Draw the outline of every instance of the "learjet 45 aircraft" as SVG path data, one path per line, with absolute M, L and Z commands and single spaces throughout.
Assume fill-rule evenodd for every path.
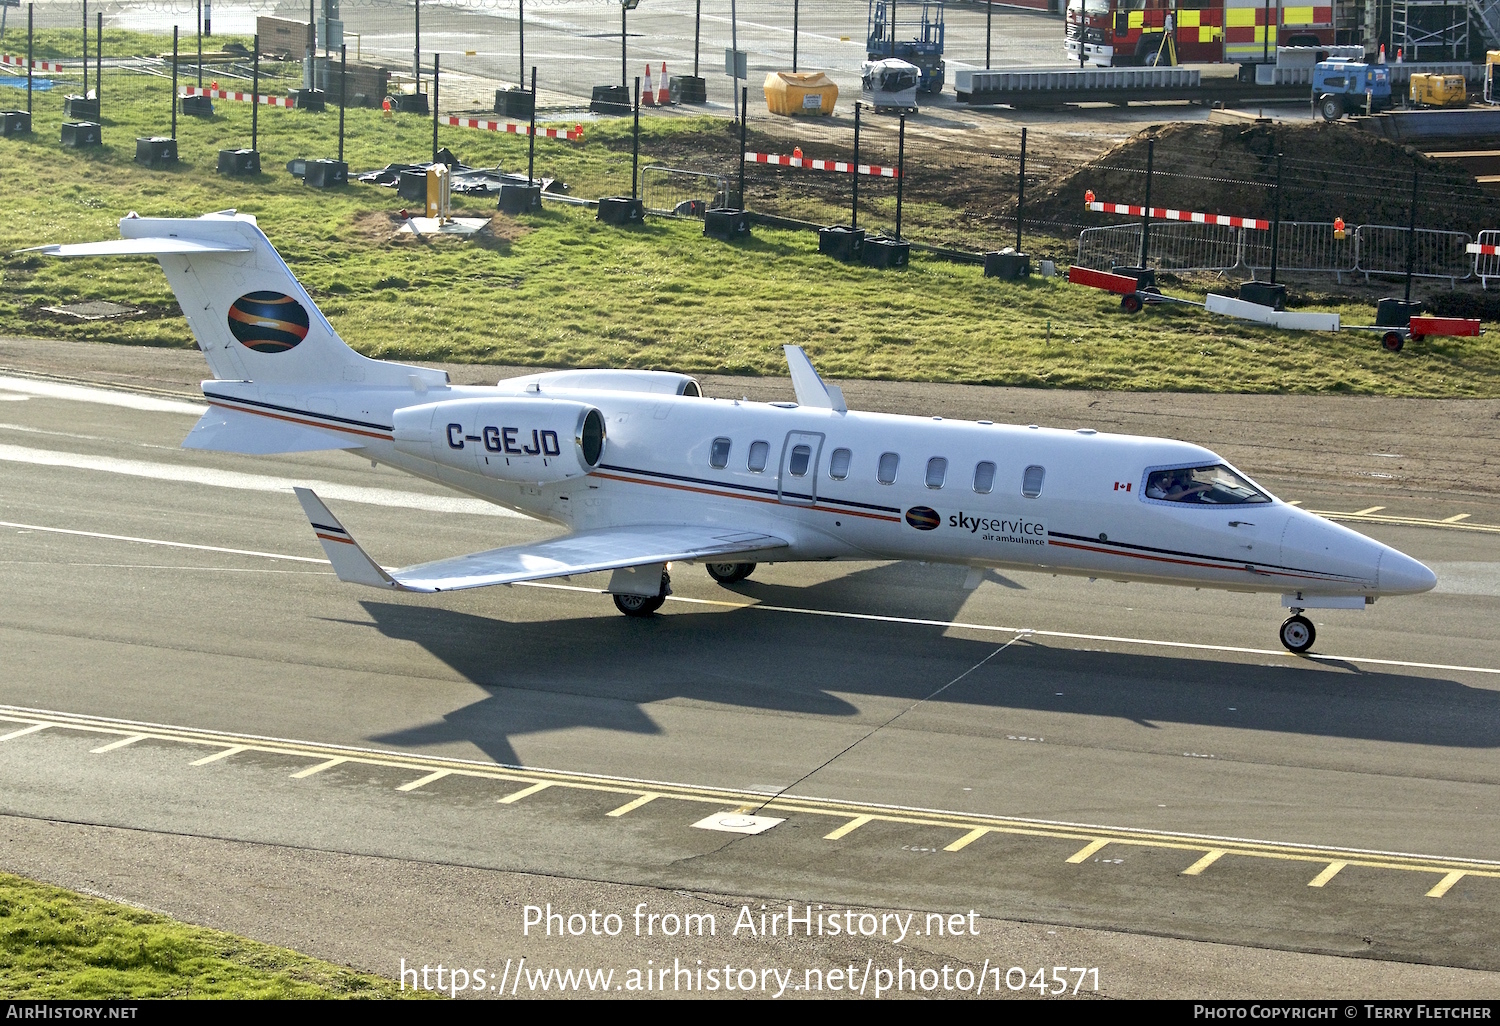
M 118 240 L 39 249 L 58 258 L 145 254 L 158 258 L 214 377 L 201 385 L 211 407 L 182 443 L 188 448 L 255 454 L 341 449 L 569 529 L 562 537 L 389 570 L 373 561 L 311 490 L 295 492 L 340 580 L 384 589 L 430 593 L 606 571 L 615 604 L 627 616 L 650 616 L 669 594 L 668 564 L 698 561 L 722 584 L 743 579 L 762 561 L 919 560 L 969 566 L 969 588 L 991 567 L 1281 595 L 1292 614 L 1279 629 L 1283 646 L 1304 653 L 1315 641 L 1305 608 L 1362 608 L 1380 597 L 1426 592 L 1437 582 L 1430 568 L 1392 548 L 1277 499 L 1213 452 L 1186 441 L 850 411 L 837 387 L 824 383 L 799 347 L 785 347 L 797 402 L 765 403 L 705 398 L 694 378 L 676 373 L 623 370 L 539 371 L 483 387 L 452 386 L 445 372 L 364 358 L 344 343 L 250 217 L 229 211 L 192 219 L 124 218 Z

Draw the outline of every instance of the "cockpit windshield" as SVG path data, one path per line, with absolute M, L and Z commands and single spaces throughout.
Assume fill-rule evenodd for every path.
M 1223 464 L 1208 466 L 1157 471 L 1149 475 L 1145 491 L 1146 498 L 1165 501 L 1213 505 L 1234 505 L 1252 503 L 1267 503 L 1272 500 L 1246 479 Z

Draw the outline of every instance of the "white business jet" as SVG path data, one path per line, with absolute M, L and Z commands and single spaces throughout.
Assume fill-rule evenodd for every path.
M 1280 627 L 1280 642 L 1295 653 L 1309 650 L 1316 635 L 1307 608 L 1361 609 L 1381 596 L 1424 593 L 1437 583 L 1432 570 L 1401 552 L 1278 500 L 1205 447 L 1165 439 L 849 411 L 838 388 L 824 383 L 799 347 L 785 347 L 797 402 L 764 403 L 704 398 L 695 379 L 676 373 L 618 370 L 541 371 L 486 386 L 453 386 L 442 371 L 363 358 L 342 341 L 249 215 L 225 212 L 192 219 L 124 218 L 120 240 L 40 248 L 51 256 L 151 255 L 159 259 L 214 377 L 201 385 L 211 407 L 182 444 L 189 448 L 256 454 L 342 449 L 569 529 L 563 537 L 387 570 L 371 559 L 311 490 L 295 491 L 340 580 L 379 588 L 430 593 L 612 570 L 608 589 L 623 614 L 649 617 L 669 595 L 669 563 L 698 561 L 722 584 L 746 578 L 760 561 L 908 559 L 968 565 L 971 588 L 989 567 L 1279 594 L 1292 614 Z

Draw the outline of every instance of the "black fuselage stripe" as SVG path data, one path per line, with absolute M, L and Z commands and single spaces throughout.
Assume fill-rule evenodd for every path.
M 899 515 L 901 510 L 897 508 L 836 498 L 825 495 L 815 496 L 792 492 L 683 475 L 612 465 L 600 464 L 600 469 L 649 477 L 774 496 L 780 495 L 817 501 L 821 503 L 829 503 Z
M 216 394 L 205 390 L 203 395 L 212 400 L 216 399 L 227 402 L 238 403 L 305 417 L 310 417 L 388 432 L 393 432 L 393 426 L 341 417 L 254 400 L 233 396 Z
M 1254 567 L 1274 571 L 1282 571 L 1341 579 L 1356 580 L 1348 576 L 1290 566 L 1240 559 L 1233 557 L 1223 557 L 1179 550 L 1173 550 L 1137 544 L 1112 541 L 1102 541 L 1096 537 L 1080 536 L 1049 530 L 1047 535 L 1095 545 L 1105 545 L 1125 549 L 1164 555 L 1220 562 L 1230 564 L 1226 569 L 1242 569 L 1246 567 Z

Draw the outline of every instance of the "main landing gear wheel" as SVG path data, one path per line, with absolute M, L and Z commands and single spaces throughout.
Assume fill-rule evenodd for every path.
M 1295 615 L 1288 618 L 1280 627 L 1279 635 L 1281 643 L 1289 650 L 1298 654 L 1308 651 L 1315 641 L 1316 633 L 1313 623 L 1302 615 Z
M 712 579 L 720 584 L 726 585 L 740 581 L 748 577 L 756 569 L 757 563 L 708 563 L 704 565 Z
M 660 592 L 655 596 L 645 596 L 629 594 L 616 594 L 611 595 L 618 610 L 626 616 L 635 617 L 650 617 L 664 605 L 665 599 L 670 593 L 670 575 L 663 571 Z

